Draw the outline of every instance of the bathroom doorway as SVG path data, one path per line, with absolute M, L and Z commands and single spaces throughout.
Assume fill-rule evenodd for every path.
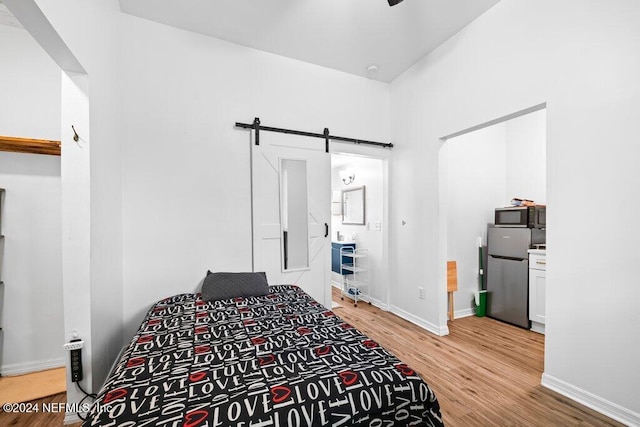
M 386 311 L 389 306 L 389 285 L 388 246 L 389 236 L 388 227 L 388 177 L 388 161 L 383 158 L 377 158 L 343 153 L 331 154 L 331 239 L 332 243 L 354 243 L 357 248 L 366 249 L 368 253 L 367 267 L 369 271 L 367 277 L 367 291 L 370 302 Z M 357 189 L 358 195 L 363 188 L 364 197 L 362 220 L 346 217 L 343 195 Z M 341 287 L 343 278 L 338 269 L 332 267 L 331 284 L 335 287 Z

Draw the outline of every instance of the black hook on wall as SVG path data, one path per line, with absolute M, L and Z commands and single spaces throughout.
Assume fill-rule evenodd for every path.
M 253 127 L 255 131 L 255 145 L 259 145 L 260 137 L 259 139 L 260 123 L 260 119 L 256 117 L 253 122 Z
M 76 131 L 73 125 L 71 126 L 74 133 L 73 140 L 77 142 L 79 140 L 79 136 Z

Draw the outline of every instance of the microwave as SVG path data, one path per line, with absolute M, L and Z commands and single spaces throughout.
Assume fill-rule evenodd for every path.
M 495 208 L 495 227 L 511 227 L 534 228 L 546 228 L 546 206 L 520 206 L 514 207 Z

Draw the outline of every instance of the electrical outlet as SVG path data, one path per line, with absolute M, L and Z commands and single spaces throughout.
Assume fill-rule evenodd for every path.
M 71 365 L 71 376 L 72 382 L 78 382 L 82 381 L 83 377 L 82 366 L 81 353 L 81 349 L 75 349 L 70 351 Z
M 81 350 L 83 346 L 83 341 L 79 339 L 76 339 L 64 345 L 69 346 L 70 354 L 70 360 L 71 376 L 72 382 L 78 382 L 82 381 L 83 377 L 82 361 L 81 354 Z
M 422 287 L 418 287 L 418 293 L 419 299 L 425 299 L 425 289 Z
M 72 341 L 63 345 L 63 349 L 68 351 L 73 350 L 78 350 L 83 348 L 84 341 L 80 340 L 78 341 Z

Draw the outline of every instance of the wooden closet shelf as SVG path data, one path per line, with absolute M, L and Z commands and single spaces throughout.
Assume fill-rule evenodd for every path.
M 59 141 L 24 138 L 16 137 L 0 136 L 0 151 L 39 154 L 55 155 L 60 156 L 61 154 L 61 142 Z

